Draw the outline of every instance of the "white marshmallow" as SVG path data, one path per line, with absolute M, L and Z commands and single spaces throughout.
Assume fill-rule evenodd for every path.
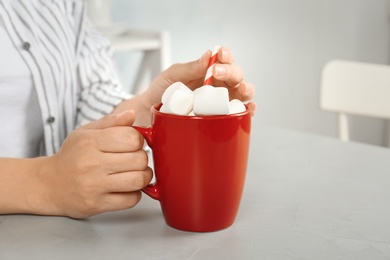
M 195 116 L 195 114 L 192 109 L 188 115 L 189 116 Z
M 164 92 L 162 96 L 162 102 L 163 104 L 167 102 L 171 95 L 176 91 L 180 89 L 188 92 L 192 92 L 186 85 L 181 82 L 176 82 L 172 84 L 164 91 Z
M 164 103 L 160 109 L 161 112 L 174 114 L 179 115 L 188 115 L 188 113 L 192 110 L 193 104 L 193 93 L 194 92 L 190 91 L 189 92 L 184 89 L 179 89 L 174 91 Z
M 215 87 L 208 85 L 206 85 L 199 88 L 194 91 L 193 108 L 195 115 L 221 115 L 229 113 L 229 96 L 227 88 L 223 87 Z
M 245 106 L 241 101 L 237 99 L 234 99 L 229 102 L 229 114 L 231 114 L 243 112 L 246 110 Z

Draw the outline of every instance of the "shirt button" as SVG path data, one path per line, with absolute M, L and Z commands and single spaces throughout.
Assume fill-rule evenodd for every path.
M 50 124 L 54 122 L 55 120 L 55 118 L 51 116 L 51 118 L 50 116 L 47 120 L 47 123 L 51 123 Z
M 23 45 L 23 49 L 28 51 L 30 49 L 31 45 L 29 42 L 24 42 Z

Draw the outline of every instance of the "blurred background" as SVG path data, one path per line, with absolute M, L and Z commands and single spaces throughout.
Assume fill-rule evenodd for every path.
M 334 59 L 341 59 L 382 64 L 389 64 L 390 38 L 390 0 L 243 0 L 237 1 L 215 0 L 199 0 L 195 1 L 171 0 L 90 0 L 88 4 L 88 12 L 95 25 L 110 37 L 126 29 L 165 32 L 169 34 L 164 67 L 179 62 L 185 62 L 197 59 L 208 49 L 212 49 L 215 44 L 229 47 L 235 55 L 237 64 L 241 66 L 245 73 L 245 80 L 253 83 L 257 90 L 255 101 L 258 105 L 258 111 L 253 120 L 253 134 L 262 125 L 270 125 L 334 137 L 337 137 L 337 118 L 335 113 L 321 111 L 319 104 L 321 70 L 328 61 Z M 389 129 L 387 120 L 350 116 L 350 134 L 353 141 L 383 146 L 386 145 Z M 114 57 L 122 83 L 129 91 L 137 75 L 136 69 L 143 53 L 120 51 L 116 51 Z

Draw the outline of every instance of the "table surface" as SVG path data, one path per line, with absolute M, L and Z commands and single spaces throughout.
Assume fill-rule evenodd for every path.
M 221 231 L 209 233 L 194 233 L 179 231 L 169 227 L 164 222 L 159 203 L 145 196 L 135 208 L 129 210 L 102 214 L 86 220 L 75 220 L 64 217 L 50 217 L 23 215 L 0 216 L 0 259 L 265 259 L 269 260 L 282 259 L 390 259 L 390 149 L 361 144 L 340 142 L 336 139 L 265 126 L 252 131 L 251 149 L 246 184 L 239 213 L 233 226 Z

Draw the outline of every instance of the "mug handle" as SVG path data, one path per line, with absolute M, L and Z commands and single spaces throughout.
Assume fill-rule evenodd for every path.
M 140 132 L 143 136 L 147 142 L 150 148 L 153 149 L 153 131 L 152 127 L 147 127 L 133 126 L 133 128 Z M 152 198 L 156 200 L 159 200 L 159 191 L 158 187 L 157 182 L 150 184 L 143 188 L 142 191 L 146 194 Z

